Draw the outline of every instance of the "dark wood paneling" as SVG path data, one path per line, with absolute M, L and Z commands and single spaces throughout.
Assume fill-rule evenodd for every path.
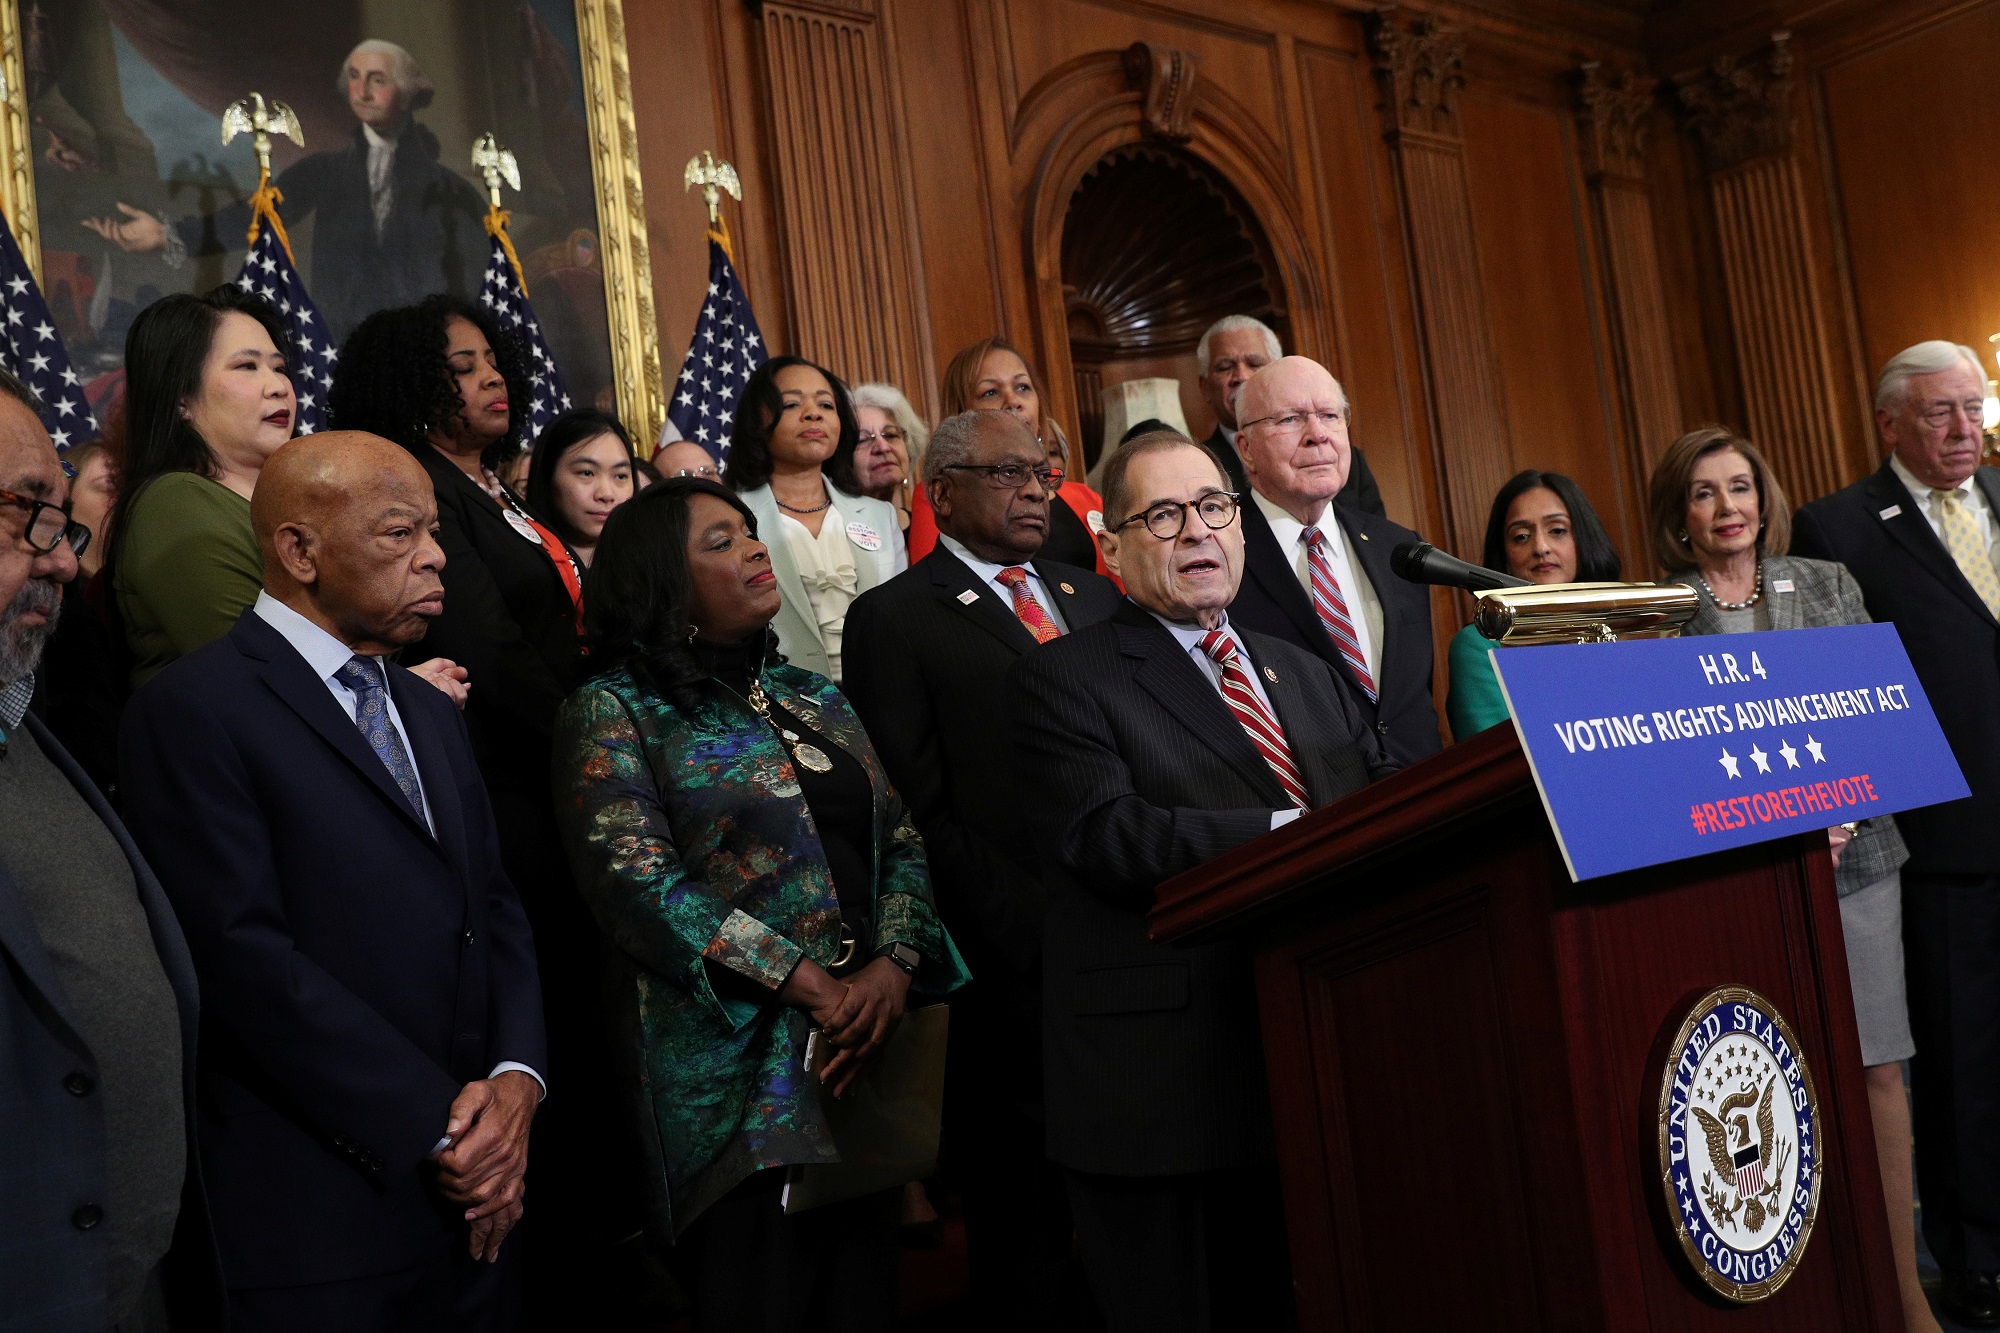
M 1990 5 L 1859 53 L 1819 74 L 1838 199 L 1849 253 L 1860 326 L 1862 363 L 1869 377 L 1900 349 L 1923 339 L 1946 338 L 1970 345 L 1983 356 L 1988 377 L 1997 374 L 1986 337 L 2000 329 L 2000 242 L 1986 198 L 2000 131 L 2000 101 L 1983 92 L 1983 72 L 2000 67 L 2000 6 Z
M 1589 271 L 1588 223 L 1563 110 L 1469 95 L 1462 101 L 1468 179 L 1496 356 L 1500 367 L 1515 467 L 1565 472 L 1580 484 L 1622 551 L 1631 551 L 1631 535 L 1615 441 L 1614 401 L 1607 393 L 1608 364 Z M 1477 546 L 1457 553 L 1477 561 Z

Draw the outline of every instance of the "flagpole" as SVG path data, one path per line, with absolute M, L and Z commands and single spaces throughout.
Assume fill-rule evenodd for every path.
M 513 154 L 499 145 L 494 135 L 489 130 L 474 143 L 471 155 L 472 163 L 481 173 L 489 194 L 489 208 L 484 219 L 486 233 L 500 243 L 524 298 L 529 296 L 524 271 L 508 231 L 509 211 L 503 207 L 500 187 L 503 181 L 518 194 L 521 188 L 517 160 Z
M 282 133 L 302 148 L 303 136 L 297 117 L 287 104 L 273 100 L 268 104 L 260 92 L 253 91 L 225 109 L 221 121 L 221 139 L 226 146 L 239 133 L 250 133 L 259 168 L 258 186 L 248 201 L 252 212 L 245 243 L 254 246 L 262 225 L 269 224 L 289 262 L 297 263 L 276 206 L 284 200 L 282 194 L 272 182 L 270 169 L 271 133 Z

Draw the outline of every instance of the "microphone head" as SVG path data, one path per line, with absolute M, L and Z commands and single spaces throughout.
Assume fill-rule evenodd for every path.
M 1408 582 L 1429 582 L 1424 576 L 1425 557 L 1435 549 L 1431 544 L 1421 541 L 1409 541 L 1397 545 L 1392 551 L 1390 563 L 1393 572 Z

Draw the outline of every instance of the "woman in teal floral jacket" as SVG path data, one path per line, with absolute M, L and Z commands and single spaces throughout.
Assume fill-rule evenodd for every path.
M 677 478 L 657 484 L 615 512 L 601 539 L 585 596 L 602 673 L 568 700 L 557 722 L 556 805 L 578 884 L 613 945 L 612 997 L 626 1048 L 635 1053 L 655 1231 L 676 1241 L 675 1259 L 696 1303 L 696 1328 L 812 1326 L 877 1313 L 890 1327 L 896 1314 L 896 1192 L 784 1217 L 777 1193 L 787 1166 L 839 1160 L 822 1112 L 822 1097 L 842 1091 L 901 1014 L 906 990 L 943 994 L 969 978 L 934 909 L 922 846 L 846 698 L 825 678 L 771 660 L 767 627 L 780 598 L 749 510 L 713 481 Z M 837 1048 L 822 1085 L 803 1072 L 807 1034 L 818 1025 Z

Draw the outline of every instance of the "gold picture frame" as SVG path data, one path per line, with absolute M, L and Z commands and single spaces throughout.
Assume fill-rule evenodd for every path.
M 599 261 L 603 270 L 610 351 L 618 414 L 643 454 L 649 454 L 667 416 L 653 303 L 651 270 L 622 5 L 622 0 L 574 0 L 599 228 Z M 26 261 L 39 283 L 43 275 L 30 120 L 28 115 L 19 0 L 0 0 L 0 203 Z

